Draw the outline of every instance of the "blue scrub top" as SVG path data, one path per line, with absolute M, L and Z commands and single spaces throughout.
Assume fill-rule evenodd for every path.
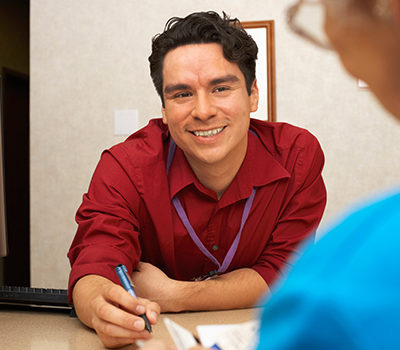
M 307 245 L 304 254 L 289 273 L 286 280 L 276 289 L 272 291 L 272 298 L 266 300 L 261 322 L 258 350 L 275 349 L 329 349 L 341 350 L 346 349 L 400 349 L 400 192 L 398 191 L 356 211 L 331 230 L 316 243 Z

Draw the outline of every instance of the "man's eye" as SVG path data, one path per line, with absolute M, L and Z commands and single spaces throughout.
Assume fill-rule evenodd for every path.
M 225 86 L 220 86 L 222 87 L 218 87 L 213 90 L 216 92 L 223 92 L 229 90 L 229 88 Z
M 185 98 L 190 96 L 192 95 L 188 92 L 182 92 L 180 93 L 176 94 L 175 93 L 174 98 Z

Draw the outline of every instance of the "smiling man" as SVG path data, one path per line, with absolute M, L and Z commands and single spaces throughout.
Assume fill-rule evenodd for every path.
M 124 142 L 104 152 L 93 176 L 89 189 L 77 214 L 78 230 L 69 252 L 72 267 L 69 288 L 79 318 L 90 327 L 94 328 L 106 346 L 121 346 L 149 336 L 139 315 L 145 311 L 151 323 L 156 323 L 159 311 L 206 310 L 252 307 L 288 265 L 289 258 L 297 252 L 298 244 L 316 229 L 325 207 L 326 193 L 321 174 L 324 158 L 317 140 L 308 131 L 283 123 L 271 123 L 250 119 L 250 113 L 257 110 L 258 90 L 255 75 L 257 47 L 254 41 L 240 26 L 239 22 L 213 12 L 200 12 L 181 18 L 171 18 L 164 31 L 153 39 L 152 53 L 149 59 L 152 78 L 162 103 L 162 119 L 151 120 L 149 125 L 132 135 Z M 135 300 L 119 286 L 114 266 L 124 263 L 131 274 L 137 293 L 142 299 Z
M 247 141 L 250 118 L 249 113 L 257 110 L 258 92 L 255 81 L 252 85 L 250 94 L 247 93 L 245 79 L 237 64 L 230 62 L 224 58 L 221 45 L 214 43 L 184 45 L 172 50 L 166 54 L 163 65 L 164 95 L 165 106 L 162 110 L 163 122 L 167 124 L 172 138 L 182 151 L 191 168 L 202 184 L 215 192 L 219 199 L 236 175 L 245 157 L 247 149 Z

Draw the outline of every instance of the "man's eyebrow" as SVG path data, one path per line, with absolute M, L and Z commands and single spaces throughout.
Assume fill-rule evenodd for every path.
M 188 90 L 189 88 L 190 87 L 186 84 L 168 84 L 170 85 L 166 85 L 165 89 L 164 87 L 164 92 L 165 94 L 169 94 L 179 90 Z
M 225 76 L 217 78 L 216 78 L 210 81 L 210 86 L 219 85 L 217 84 L 226 83 L 232 83 L 237 82 L 240 80 L 236 75 L 230 74 Z
M 209 83 L 210 86 L 213 86 L 224 83 L 232 83 L 237 82 L 240 80 L 237 76 L 232 74 L 228 74 L 228 75 L 221 77 L 216 78 L 211 80 Z M 186 84 L 180 83 L 176 84 L 170 84 L 165 86 L 164 90 L 164 94 L 170 94 L 177 91 L 182 90 L 186 90 L 190 89 L 190 86 Z

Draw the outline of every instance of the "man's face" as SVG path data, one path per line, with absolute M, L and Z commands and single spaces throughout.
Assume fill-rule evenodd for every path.
M 172 137 L 176 143 L 184 152 L 192 168 L 207 165 L 223 166 L 232 162 L 241 162 L 247 150 L 247 135 L 249 126 L 250 112 L 257 111 L 258 99 L 258 89 L 254 81 L 250 97 L 247 92 L 244 75 L 236 64 L 230 62 L 225 59 L 220 44 L 210 44 L 192 44 L 179 47 L 167 53 L 164 59 L 163 68 L 163 90 L 165 106 L 162 110 L 163 122 L 168 125 Z

